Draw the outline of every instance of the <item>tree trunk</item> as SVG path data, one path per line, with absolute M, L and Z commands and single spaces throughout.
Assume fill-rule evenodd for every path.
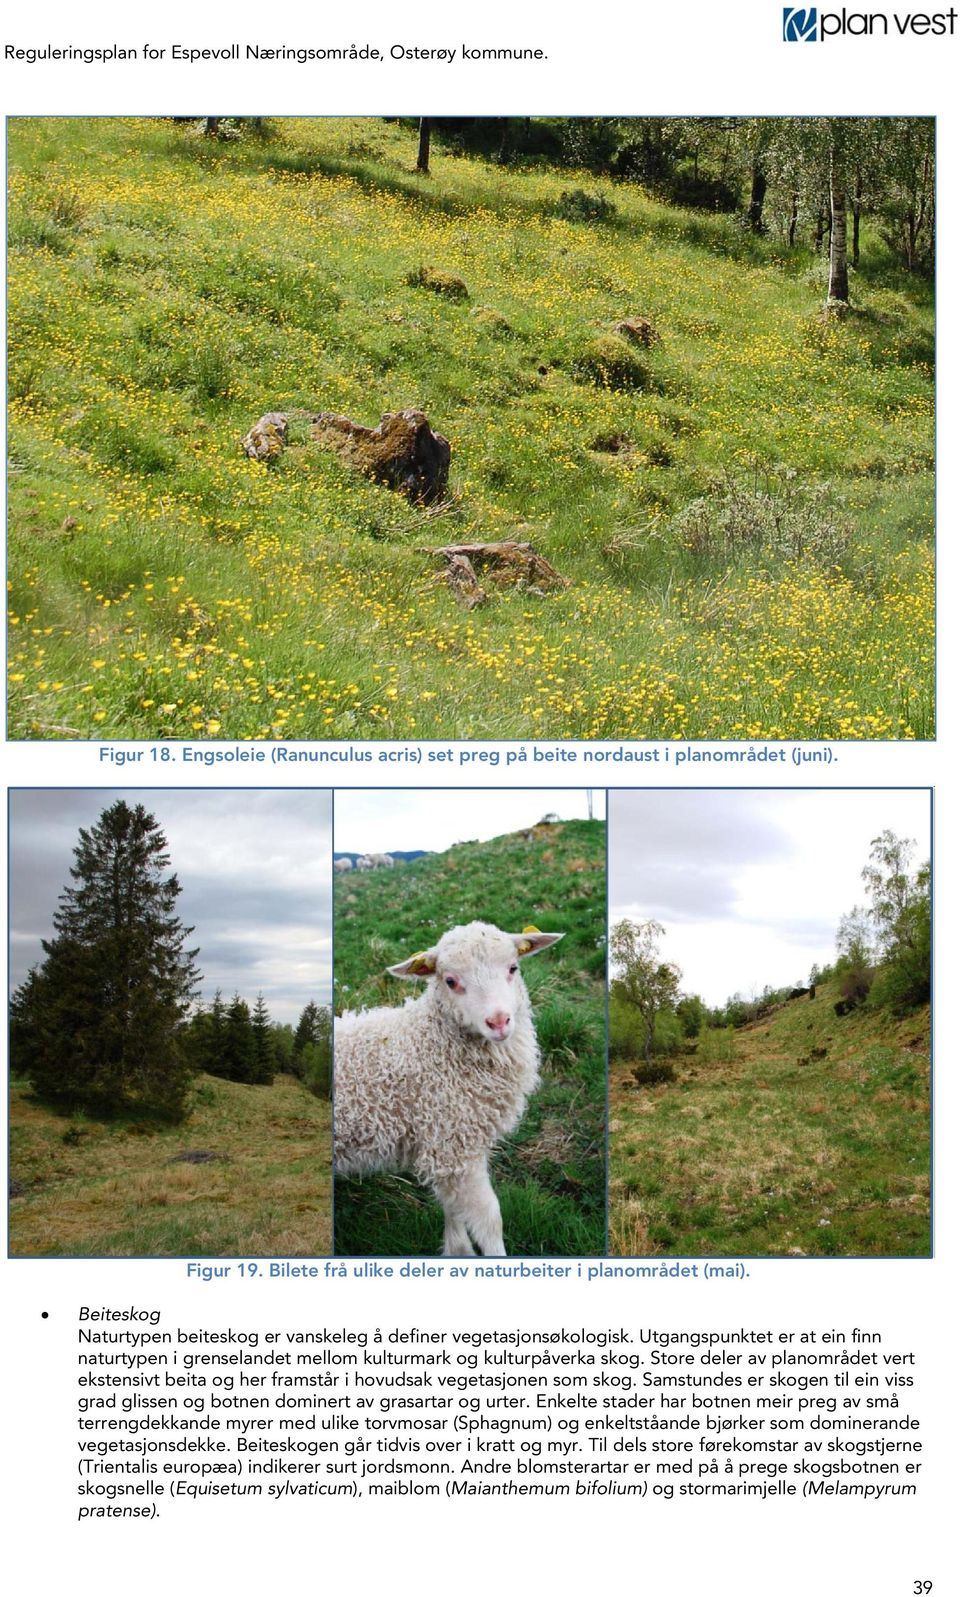
M 849 302 L 848 266 L 847 259 L 847 198 L 845 173 L 840 153 L 835 146 L 831 154 L 830 201 L 831 229 L 828 292 L 828 300 L 845 304 Z
M 205 136 L 216 137 L 218 134 L 221 117 L 204 117 L 204 132 Z
M 429 176 L 430 145 L 432 126 L 432 118 L 426 117 L 421 117 L 419 123 L 419 139 L 416 171 Z
M 791 211 L 788 236 L 788 241 L 791 248 L 794 246 L 799 214 L 800 195 L 798 190 L 794 190 L 792 194 L 791 203 Z
M 817 215 L 814 250 L 817 255 L 821 253 L 823 245 L 823 241 L 826 230 L 826 215 L 822 203 L 818 210 Z
M 764 232 L 763 213 L 764 203 L 767 186 L 767 180 L 764 172 L 759 162 L 755 162 L 752 169 L 752 184 L 748 215 L 750 228 L 753 233 L 759 235 Z
M 862 174 L 859 167 L 856 172 L 854 193 L 852 201 L 852 214 L 853 218 L 851 263 L 854 268 L 859 267 L 860 253 L 860 230 L 862 207 L 862 197 L 863 193 Z

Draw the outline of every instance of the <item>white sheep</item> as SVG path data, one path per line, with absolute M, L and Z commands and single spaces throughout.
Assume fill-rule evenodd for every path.
M 348 857 L 339 857 L 334 860 L 334 870 L 339 873 L 344 873 L 350 871 L 354 868 L 352 859 Z
M 539 1082 L 539 1048 L 518 960 L 541 952 L 564 936 L 532 928 L 513 935 L 479 921 L 447 931 L 435 946 L 389 968 L 392 976 L 427 980 L 426 991 L 398 1007 L 385 1007 L 338 1016 L 335 1028 L 335 1157 L 338 1174 L 362 1174 L 386 1170 L 409 1170 L 435 1193 L 445 1212 L 444 1256 L 474 1255 L 474 1242 L 482 1255 L 504 1254 L 501 1210 L 489 1178 L 488 1161 L 493 1145 L 520 1122 L 528 1096 Z

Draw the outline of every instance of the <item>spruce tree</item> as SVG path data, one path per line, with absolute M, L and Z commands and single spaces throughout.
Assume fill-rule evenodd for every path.
M 183 1023 L 197 979 L 193 950 L 184 947 L 191 930 L 179 921 L 175 903 L 182 889 L 175 875 L 165 875 L 169 862 L 166 840 L 156 820 L 141 805 L 131 808 L 121 799 L 104 811 L 91 830 L 81 829 L 70 874 L 74 885 L 64 888 L 54 918 L 55 937 L 42 943 L 46 960 L 32 972 L 13 999 L 16 1052 L 38 1096 L 48 1101 L 109 1111 L 133 1108 L 175 1119 L 183 1117 L 190 1070 L 182 1038 Z
M 293 1047 L 294 1058 L 298 1059 L 308 1045 L 317 1041 L 320 1033 L 320 1010 L 315 1002 L 309 1001 L 302 1011 L 294 1036 Z
M 252 1014 L 254 1069 L 252 1080 L 258 1084 L 271 1084 L 274 1078 L 276 1067 L 276 1059 L 273 1032 L 268 1011 L 262 993 L 259 993 Z

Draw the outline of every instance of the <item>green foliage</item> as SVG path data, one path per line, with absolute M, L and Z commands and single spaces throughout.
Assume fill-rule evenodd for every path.
M 707 1022 L 708 1008 L 699 995 L 684 995 L 676 1005 L 676 1014 L 682 1028 L 683 1037 L 687 1039 L 696 1039 Z
M 491 1169 L 503 1212 L 507 1246 L 516 1254 L 596 1254 L 604 1251 L 605 1180 L 604 1155 L 606 1064 L 604 1040 L 605 978 L 605 827 L 600 821 L 545 823 L 490 842 L 465 844 L 384 870 L 339 876 L 334 885 L 336 1011 L 404 1002 L 410 986 L 385 974 L 386 967 L 422 948 L 451 926 L 482 918 L 513 932 L 529 925 L 566 934 L 552 949 L 522 963 L 543 1057 L 541 1085 L 531 1098 L 520 1127 L 494 1151 Z M 435 1253 L 443 1229 L 440 1211 L 432 1197 L 403 1175 L 336 1181 L 336 1248 L 338 1253 Z M 531 794 L 531 824 L 539 813 Z
M 605 333 L 590 339 L 574 361 L 574 373 L 583 379 L 612 390 L 646 389 L 650 387 L 652 379 L 649 363 L 627 339 L 614 333 Z
M 610 943 L 610 953 L 616 975 L 611 984 L 611 997 L 630 1008 L 638 1018 L 644 1056 L 648 1064 L 656 1048 L 659 1022 L 661 1049 L 667 1053 L 678 1045 L 682 1036 L 681 1024 L 672 1012 L 679 996 L 680 969 L 674 964 L 660 959 L 659 945 L 664 929 L 655 920 L 635 923 L 623 919 L 612 928 Z
M 251 1026 L 253 1041 L 252 1080 L 258 1084 L 269 1085 L 273 1080 L 276 1069 L 276 1052 L 274 1034 L 266 1004 L 261 993 L 258 997 L 251 1015 Z
M 49 1103 L 84 1106 L 108 1114 L 133 1109 L 176 1121 L 184 1114 L 191 1070 L 181 1040 L 181 1025 L 197 980 L 192 951 L 185 947 L 189 931 L 175 913 L 181 888 L 175 875 L 163 875 L 170 861 L 158 822 L 140 805 L 132 809 L 120 799 L 104 811 L 92 829 L 81 829 L 70 874 L 75 885 L 63 889 L 54 918 L 55 937 L 43 942 L 45 958 L 13 997 L 11 1039 L 15 1068 L 28 1077 L 38 1097 Z
M 255 1078 L 255 1042 L 249 1006 L 237 993 L 226 1012 L 222 1044 L 222 1067 L 220 1073 L 227 1079 L 249 1083 Z
M 723 559 L 747 554 L 779 564 L 809 560 L 828 569 L 841 564 L 850 539 L 850 530 L 836 510 L 834 496 L 826 485 L 806 483 L 787 473 L 749 483 L 727 476 L 709 494 L 692 501 L 673 519 L 672 530 L 679 543 L 696 557 Z
M 563 219 L 572 222 L 608 222 L 613 220 L 616 215 L 616 205 L 601 193 L 588 193 L 582 189 L 564 190 L 555 204 L 556 214 Z
M 697 1058 L 704 1063 L 711 1064 L 729 1063 L 735 1060 L 737 1056 L 736 1043 L 733 1025 L 720 1027 L 705 1027 L 699 1034 L 697 1045 Z
M 330 1010 L 311 1001 L 303 1009 L 296 1029 L 291 1035 L 287 1068 L 301 1079 L 319 1096 L 327 1098 L 331 1096 L 332 1074 L 332 1015 Z
M 657 1059 L 641 1062 L 633 1067 L 631 1074 L 637 1086 L 655 1086 L 674 1082 L 677 1078 L 675 1067 L 668 1060 Z

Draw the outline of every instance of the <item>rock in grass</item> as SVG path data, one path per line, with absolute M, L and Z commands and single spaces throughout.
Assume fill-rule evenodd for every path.
M 472 310 L 471 315 L 478 324 L 496 337 L 507 337 L 511 335 L 513 330 L 507 318 L 500 312 L 494 308 L 485 306 L 477 306 Z
M 409 286 L 426 288 L 433 292 L 453 300 L 461 301 L 469 299 L 469 292 L 463 280 L 449 272 L 432 267 L 420 266 L 416 271 L 409 273 L 406 280 Z
M 606 333 L 596 336 L 585 346 L 575 364 L 576 375 L 599 386 L 619 390 L 648 388 L 651 382 L 649 368 L 633 346 L 617 334 Z
M 662 340 L 650 320 L 642 317 L 629 317 L 618 322 L 613 329 L 614 333 L 634 344 L 644 348 L 651 348 Z
M 369 429 L 341 415 L 321 413 L 313 417 L 311 437 L 325 447 L 333 449 L 345 462 L 380 483 L 406 494 L 416 503 L 431 504 L 442 498 L 446 491 L 451 454 L 449 440 L 432 430 L 423 411 L 411 409 L 382 415 L 378 428 Z
M 267 413 L 258 420 L 243 439 L 242 446 L 247 457 L 269 464 L 273 463 L 282 452 L 286 440 L 288 423 L 286 416 L 280 413 Z

